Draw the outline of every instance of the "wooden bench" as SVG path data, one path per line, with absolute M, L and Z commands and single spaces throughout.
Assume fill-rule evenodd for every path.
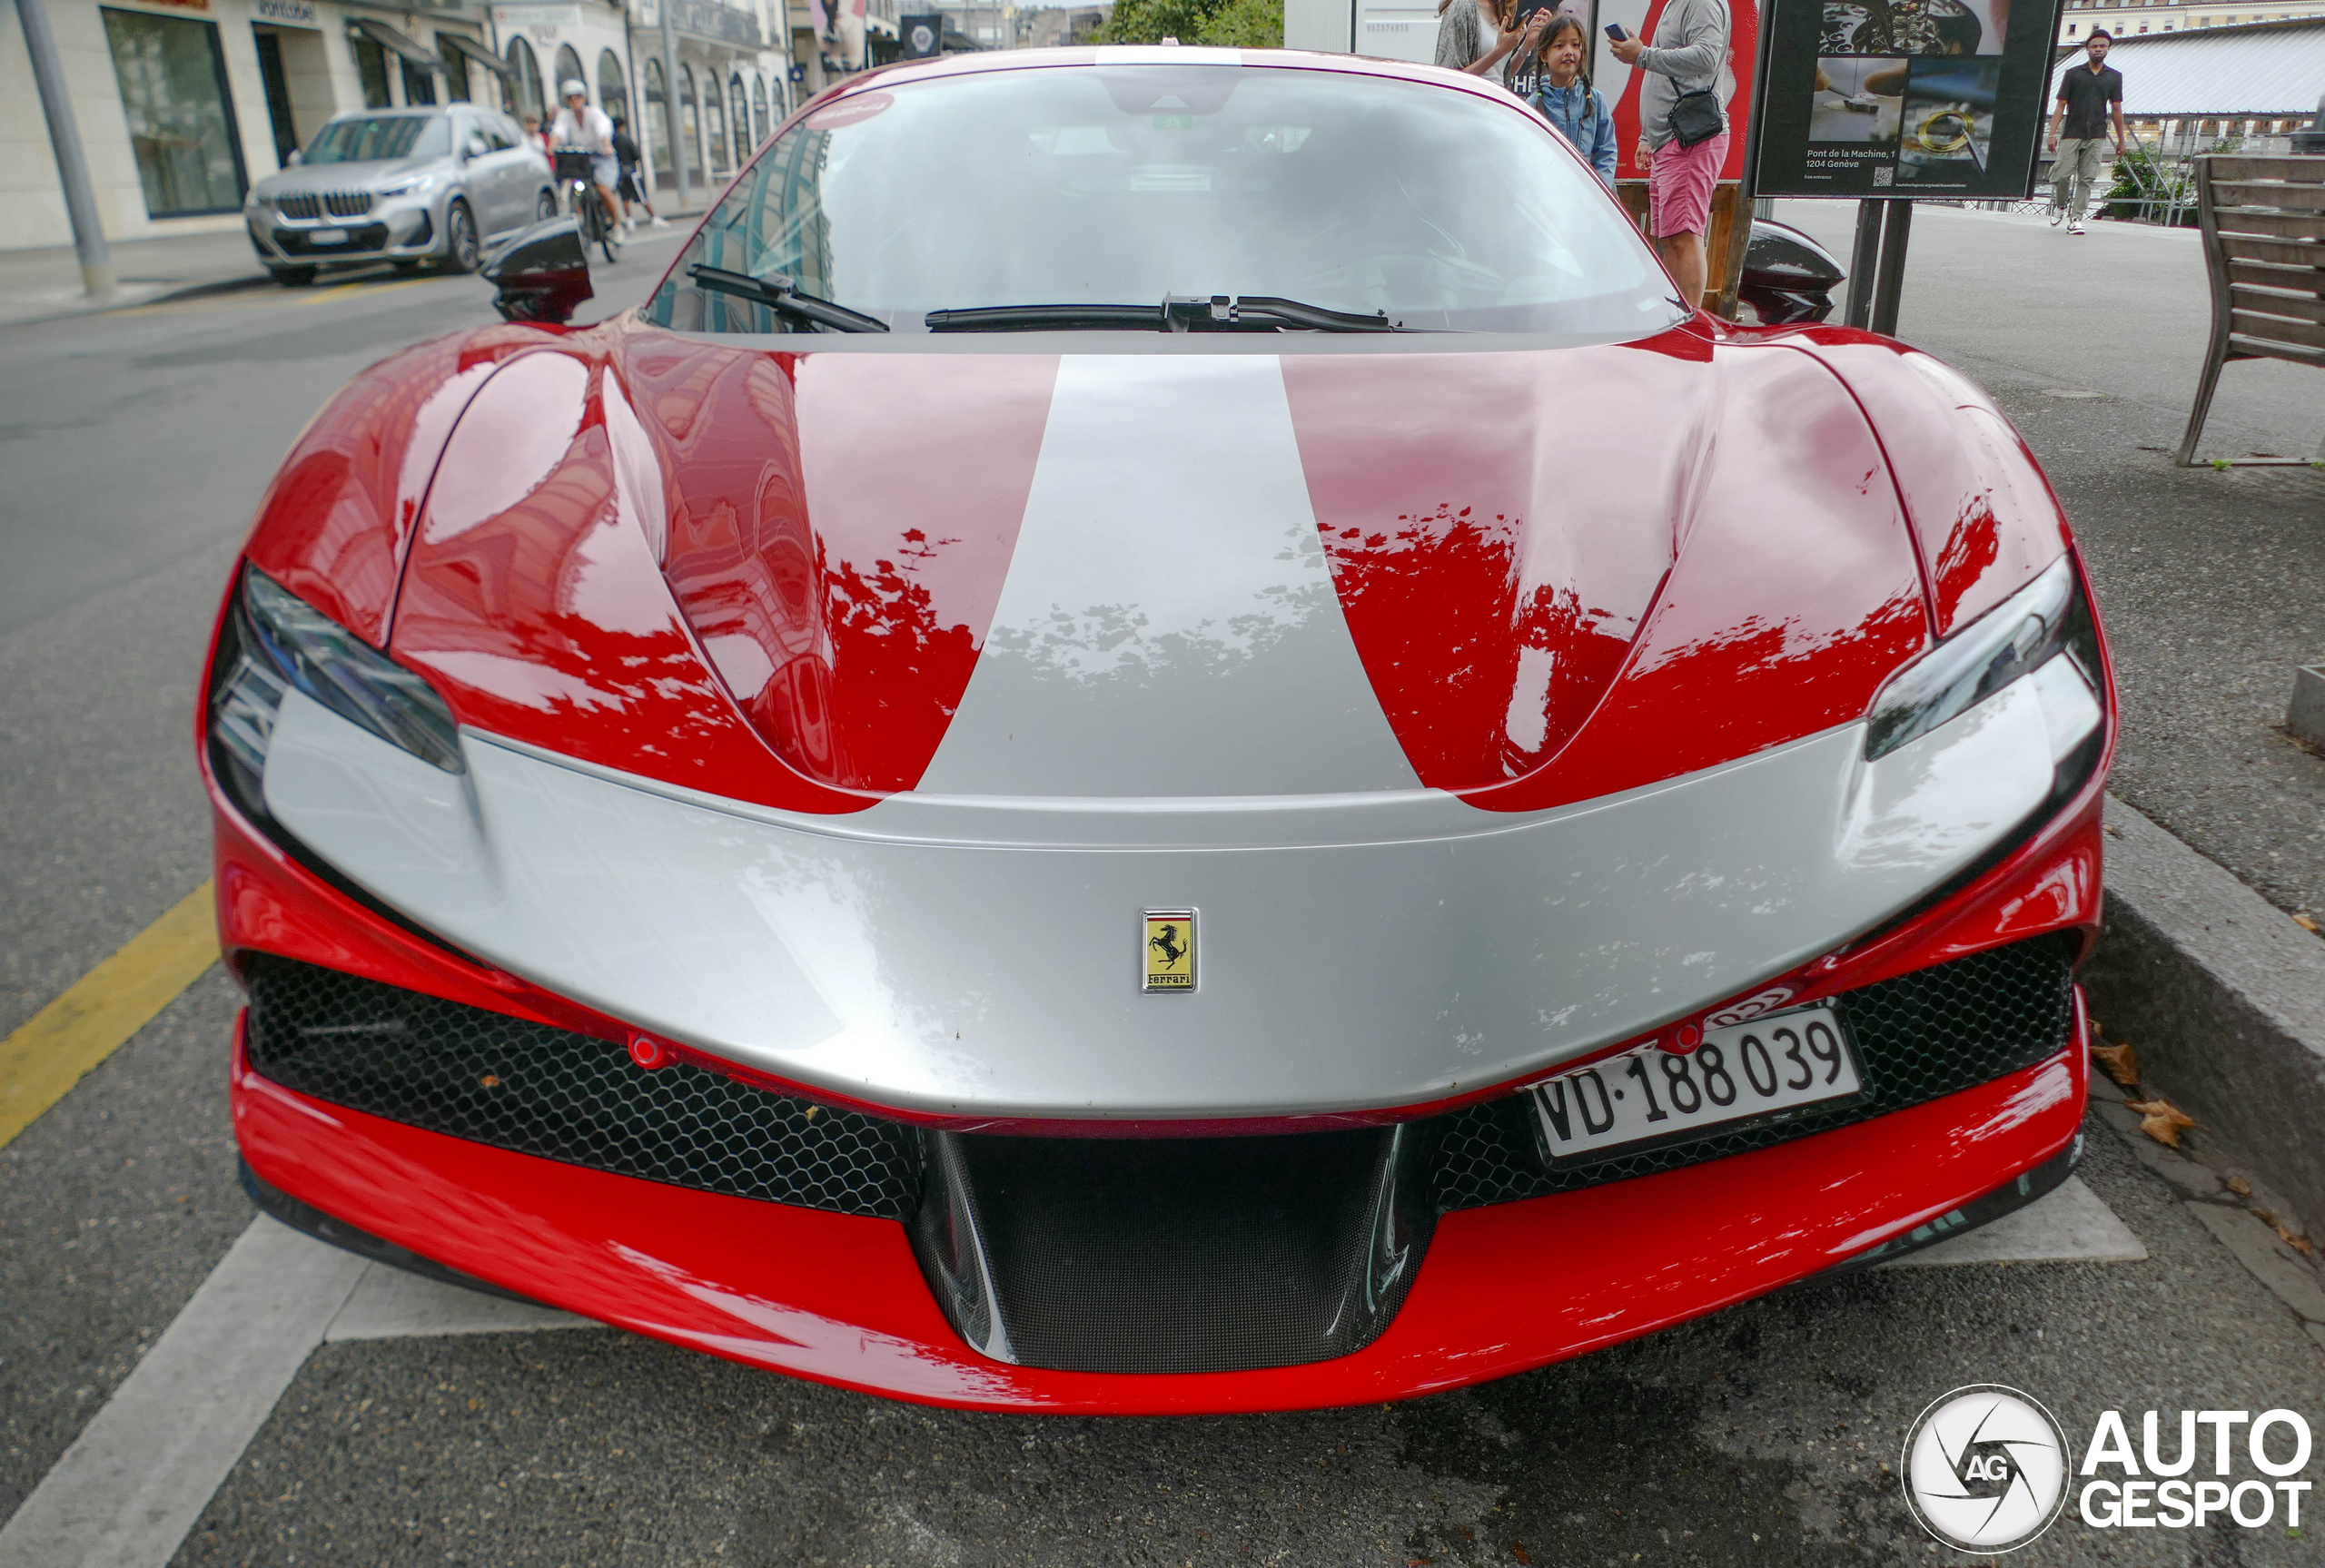
M 2264 156 L 2207 155 L 2196 160 L 2198 209 L 2213 307 L 2213 328 L 2201 378 L 2176 463 L 2191 466 L 2223 363 L 2236 360 L 2275 359 L 2325 369 L 2325 156 Z M 2325 408 L 2325 394 L 2308 405 Z M 2325 462 L 2325 445 L 2320 446 L 2317 460 Z

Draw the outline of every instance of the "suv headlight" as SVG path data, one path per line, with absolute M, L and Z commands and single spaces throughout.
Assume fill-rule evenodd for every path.
M 2063 762 L 2102 725 L 2101 658 L 2095 626 L 2071 556 L 2064 557 L 2000 606 L 1954 635 L 1888 681 L 1873 703 L 1865 738 L 1866 759 L 1875 760 L 1923 736 L 2019 680 L 2031 678 L 2042 701 L 2054 763 Z
M 221 636 L 209 706 L 211 737 L 223 755 L 224 783 L 240 805 L 263 818 L 263 774 L 276 716 L 287 692 L 294 687 L 338 715 L 449 774 L 465 772 L 455 720 L 444 700 L 423 677 L 377 651 L 252 567 L 245 566 Z
M 434 182 L 435 174 L 428 173 L 406 178 L 378 188 L 377 194 L 383 198 L 393 198 L 422 193 L 429 190 Z

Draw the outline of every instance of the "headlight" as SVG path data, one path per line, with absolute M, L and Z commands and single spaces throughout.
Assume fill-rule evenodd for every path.
M 379 188 L 376 194 L 383 198 L 391 198 L 420 193 L 428 190 L 435 181 L 432 173 L 408 178 Z
M 383 656 L 253 567 L 245 567 L 221 640 L 210 705 L 210 732 L 234 775 L 225 781 L 240 804 L 262 814 L 264 769 L 275 719 L 286 692 L 294 687 L 341 716 L 448 773 L 464 772 L 456 724 L 444 700 L 424 678 Z
M 1867 728 L 1865 756 L 1875 760 L 1939 727 L 2021 678 L 2033 677 L 2050 733 L 2053 761 L 2063 761 L 2102 724 L 2101 659 L 2096 630 L 2071 557 L 2063 557 L 2025 587 L 1892 678 L 1875 699 Z

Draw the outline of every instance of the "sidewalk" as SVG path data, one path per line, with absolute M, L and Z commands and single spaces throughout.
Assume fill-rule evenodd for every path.
M 192 234 L 110 244 L 109 251 L 119 291 L 111 300 L 93 301 L 83 292 L 77 254 L 72 246 L 0 251 L 0 325 L 19 324 L 141 304 L 190 293 L 262 286 L 271 282 L 245 232 L 239 230 L 223 233 Z
M 240 229 L 222 233 L 190 234 L 109 244 L 110 256 L 118 288 L 114 298 L 93 301 L 83 292 L 77 254 L 71 246 L 0 251 L 0 327 L 54 320 L 197 295 L 273 286 L 245 232 Z M 691 225 L 705 209 L 699 205 L 693 212 L 665 212 L 674 226 Z

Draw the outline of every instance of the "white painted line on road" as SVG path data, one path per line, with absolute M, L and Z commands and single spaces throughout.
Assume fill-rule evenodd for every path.
M 363 1259 L 313 1242 L 263 1216 L 244 1232 L 133 1372 L 0 1532 L 0 1568 L 164 1568 L 348 1297 L 366 1267 Z
M 2022 1209 L 1973 1231 L 1878 1267 L 1887 1268 L 1936 1267 L 1994 1263 L 2140 1261 L 2149 1257 L 2147 1249 L 2080 1177 L 2071 1177 L 2056 1189 Z
M 586 1318 L 544 1307 L 522 1304 L 430 1279 L 375 1262 L 367 1266 L 352 1294 L 322 1335 L 326 1343 L 347 1341 L 603 1326 Z

